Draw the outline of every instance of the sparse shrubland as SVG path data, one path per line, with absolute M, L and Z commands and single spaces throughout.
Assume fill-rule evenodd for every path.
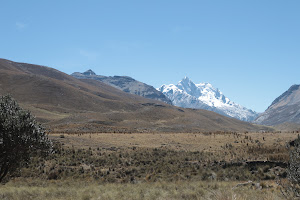
M 289 158 L 288 150 L 285 145 L 287 141 L 280 139 L 287 136 L 267 134 L 263 137 L 258 134 L 240 133 L 207 133 L 203 134 L 176 134 L 172 135 L 132 134 L 113 134 L 109 135 L 83 134 L 59 134 L 51 138 L 55 141 L 54 153 L 45 158 L 34 156 L 28 165 L 15 173 L 11 182 L 1 187 L 0 194 L 1 199 L 21 199 L 21 196 L 30 199 L 254 199 L 285 199 L 280 188 L 276 183 L 279 179 L 285 181 L 287 176 L 286 168 Z M 204 148 L 200 142 L 199 147 L 191 145 L 189 150 L 184 141 L 189 142 L 189 139 L 205 142 L 210 141 Z M 154 135 L 158 140 L 160 145 L 147 144 L 137 137 L 143 137 L 154 142 Z M 101 137 L 110 137 L 112 141 L 104 140 L 105 144 L 100 142 Z M 175 137 L 181 137 L 182 142 L 175 142 Z M 121 137 L 120 144 L 111 145 L 111 142 L 117 142 Z M 133 143 L 127 143 L 127 138 Z M 126 141 L 121 141 L 123 137 Z
M 230 161 L 225 161 L 223 157 L 219 157 L 210 152 L 204 152 L 176 151 L 165 148 L 153 148 L 155 149 L 136 148 L 116 149 L 118 148 L 102 149 L 84 149 L 64 148 L 60 145 L 56 143 L 55 153 L 49 156 L 45 159 L 38 157 L 34 157 L 29 165 L 21 170 L 15 176 L 47 179 L 62 180 L 70 178 L 96 180 L 103 183 L 131 183 L 144 182 L 167 181 L 190 180 L 198 181 L 215 180 L 222 181 L 229 180 L 234 181 L 238 180 L 242 181 L 253 180 L 271 180 L 275 179 L 275 172 L 282 177 L 286 176 L 284 160 L 270 160 L 267 162 L 260 162 L 256 161 L 250 162 L 242 162 L 240 157 Z

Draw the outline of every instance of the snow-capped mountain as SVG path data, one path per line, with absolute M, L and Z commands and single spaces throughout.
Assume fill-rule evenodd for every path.
M 176 85 L 172 84 L 168 85 L 163 85 L 157 89 L 168 97 L 172 101 L 173 105 L 185 108 L 205 109 L 216 112 L 223 115 L 239 119 L 245 121 L 253 121 L 259 114 L 229 100 L 229 98 L 225 97 L 219 89 L 215 88 L 209 83 L 204 83 L 196 84 L 191 81 L 187 76 Z

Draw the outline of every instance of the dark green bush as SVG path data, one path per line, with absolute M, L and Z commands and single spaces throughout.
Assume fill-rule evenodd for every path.
M 15 171 L 25 163 L 29 162 L 31 154 L 38 154 L 45 155 L 50 151 L 52 146 L 51 142 L 47 137 L 44 130 L 36 121 L 29 111 L 25 111 L 18 105 L 16 101 L 9 96 L 2 96 L 0 99 L 0 182 L 10 173 Z

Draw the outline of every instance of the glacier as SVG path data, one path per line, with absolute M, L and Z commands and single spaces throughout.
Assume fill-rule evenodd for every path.
M 171 84 L 167 85 L 163 85 L 159 88 L 156 89 L 164 94 L 172 101 L 173 105 L 180 107 L 186 108 L 203 109 L 213 111 L 223 115 L 241 120 L 250 122 L 256 119 L 258 115 L 256 112 L 246 108 L 232 101 L 224 95 L 219 89 L 215 88 L 209 83 L 202 83 L 196 84 L 187 77 L 184 77 L 177 85 Z

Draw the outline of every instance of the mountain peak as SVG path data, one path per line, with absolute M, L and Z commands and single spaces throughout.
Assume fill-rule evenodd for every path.
M 178 85 L 182 85 L 184 87 L 194 87 L 195 85 L 193 81 L 191 80 L 186 76 L 180 81 L 179 81 Z
M 300 88 L 300 85 L 297 85 L 295 84 L 293 85 L 285 92 L 273 101 L 271 105 L 268 107 L 271 107 L 281 101 L 285 98 L 291 95 L 292 93 Z
M 96 75 L 96 73 L 90 69 L 86 71 L 82 74 L 87 75 Z
M 176 85 L 171 84 L 169 85 L 163 85 L 159 90 L 165 94 L 172 101 L 173 105 L 181 107 L 188 108 L 205 109 L 217 112 L 224 115 L 236 118 L 241 120 L 250 121 L 257 117 L 257 113 L 240 105 L 230 101 L 230 99 L 224 96 L 218 88 L 214 88 L 210 83 L 202 83 L 196 84 L 187 77 L 185 77 Z
M 180 82 L 192 82 L 186 75 Z
M 196 90 L 197 87 L 186 75 L 177 85 L 178 88 L 185 91 L 190 94 L 193 95 L 192 93 Z

